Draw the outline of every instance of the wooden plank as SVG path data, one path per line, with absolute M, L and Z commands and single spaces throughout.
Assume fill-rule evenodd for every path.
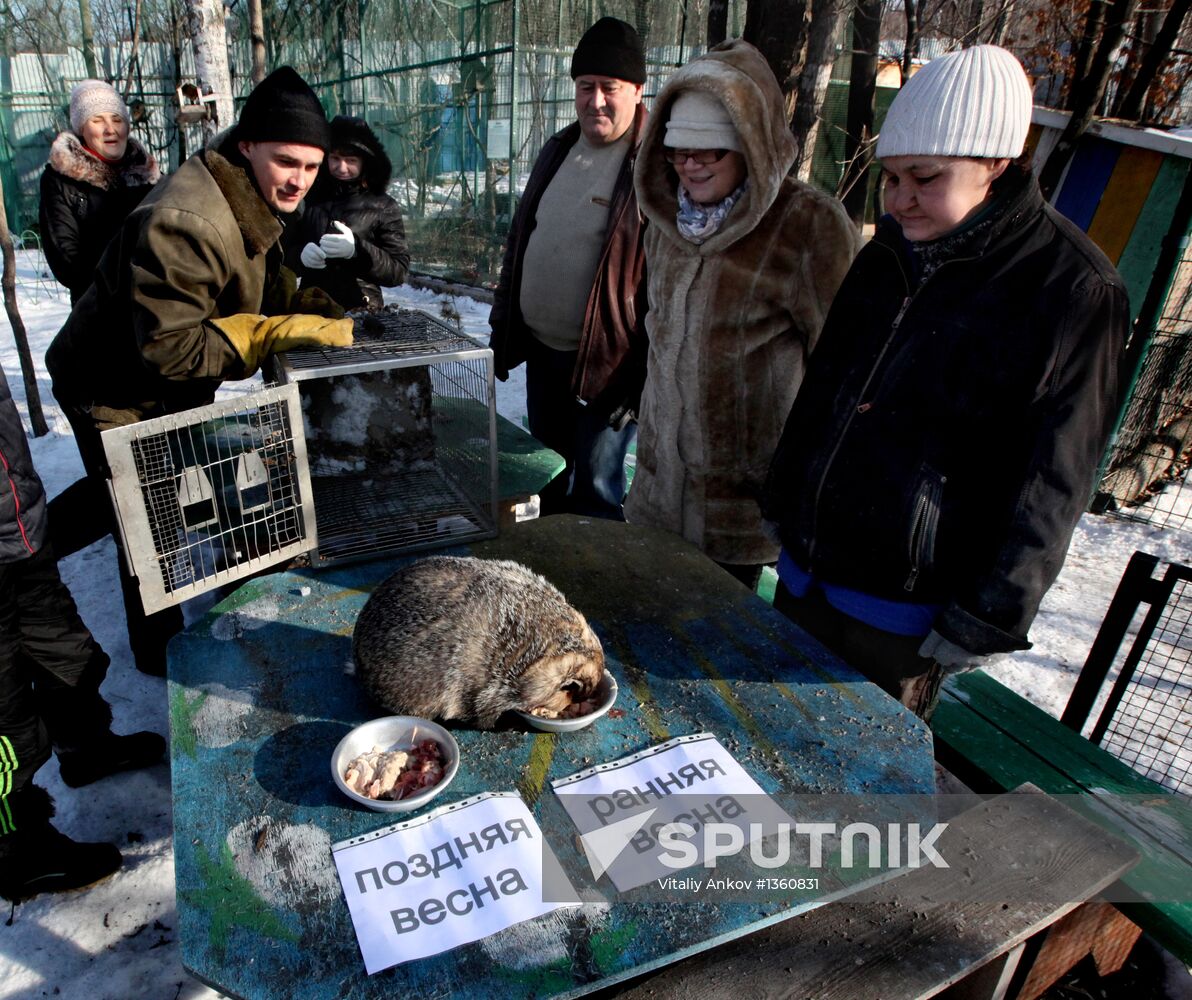
M 1121 153 L 1098 208 L 1086 233 L 1106 254 L 1115 265 L 1123 253 L 1164 159 L 1162 153 L 1128 146 Z
M 562 456 L 548 448 L 531 435 L 498 413 L 496 421 L 497 428 L 499 495 L 503 500 L 521 501 L 536 493 L 564 469 L 566 463 Z
M 1118 908 L 1175 954 L 1192 962 L 1192 900 L 1185 899 L 1191 871 L 1188 862 L 1155 836 L 1172 828 L 1171 816 L 1181 810 L 1186 817 L 1187 804 L 1164 790 L 1152 796 L 1110 800 L 1084 793 L 1087 788 L 1058 768 L 1044 741 L 1035 741 L 1038 752 L 1019 741 L 1029 728 L 1015 713 L 1002 720 L 1006 728 L 1000 728 L 973 708 L 974 698 L 957 700 L 955 684 L 948 685 L 932 721 L 938 757 L 942 764 L 977 790 L 1008 789 L 1029 780 L 1050 793 L 1064 795 L 1065 802 L 1130 842 L 1143 857 L 1115 891 L 1115 897 L 1131 897 L 1136 902 L 1120 902 Z M 1125 766 L 1089 743 L 1087 749 L 1106 758 L 1111 767 Z M 1076 735 L 1047 715 L 1052 724 L 1069 737 Z M 1133 803 L 1132 815 L 1123 815 L 1123 804 Z M 1096 779 L 1096 773 L 1085 768 L 1085 778 Z
M 953 820 L 937 842 L 943 859 L 962 859 L 948 868 L 922 867 L 858 896 L 836 902 L 667 970 L 617 995 L 627 1000 L 706 1000 L 723 997 L 813 997 L 817 1000 L 905 1000 L 932 996 L 1009 951 L 1118 879 L 1138 859 L 1135 851 L 1048 796 L 1023 792 L 986 801 Z
M 1188 160 L 1169 156 L 1161 166 L 1126 247 L 1117 263 L 1118 269 L 1128 289 L 1133 317 L 1137 316 L 1147 289 L 1152 279 L 1162 242 L 1171 226 L 1171 221 L 1190 165 Z
M 1121 150 L 1122 146 L 1099 139 L 1087 139 L 1080 144 L 1069 167 L 1063 185 L 1055 199 L 1055 208 L 1083 230 L 1087 230 L 1101 200 Z
M 974 670 L 949 679 L 946 689 L 996 726 L 1025 746 L 1046 755 L 1046 759 L 1080 788 L 1124 795 L 1160 795 L 1175 798 L 1159 784 L 1139 774 L 1127 765 L 1067 727 L 1046 712 L 1033 705 L 982 671 Z

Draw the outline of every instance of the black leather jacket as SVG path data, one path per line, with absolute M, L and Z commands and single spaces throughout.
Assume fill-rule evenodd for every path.
M 796 561 L 821 579 L 888 599 L 945 604 L 934 627 L 948 639 L 978 654 L 1028 648 L 1027 632 L 1043 595 L 1059 573 L 1075 525 L 1083 511 L 1119 404 L 1119 368 L 1129 324 L 1127 294 L 1113 266 L 1082 232 L 1044 203 L 1033 176 L 1023 175 L 1002 194 L 1011 203 L 969 253 L 947 262 L 915 289 L 912 255 L 897 225 L 887 218 L 855 261 L 837 295 L 773 461 L 762 501 L 763 515 L 778 523 L 783 544 Z

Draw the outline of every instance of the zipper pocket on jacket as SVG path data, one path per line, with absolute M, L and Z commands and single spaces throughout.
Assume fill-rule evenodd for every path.
M 921 571 L 932 564 L 941 505 L 943 488 L 947 478 L 924 466 L 924 480 L 920 485 L 912 512 L 911 530 L 909 536 L 909 555 L 911 569 L 903 589 L 909 592 L 913 590 Z

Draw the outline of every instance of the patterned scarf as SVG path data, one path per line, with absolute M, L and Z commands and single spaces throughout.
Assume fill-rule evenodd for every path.
M 709 206 L 700 205 L 692 201 L 681 183 L 678 188 L 678 207 L 676 223 L 680 235 L 690 242 L 700 245 L 716 233 L 735 204 L 748 188 L 749 182 L 747 177 L 740 186 L 719 203 Z
M 947 261 L 967 256 L 979 251 L 988 232 L 1003 215 L 1012 202 L 1012 198 L 995 196 L 972 220 L 957 229 L 934 240 L 910 243 L 918 268 L 918 285 L 920 286 L 929 278 Z

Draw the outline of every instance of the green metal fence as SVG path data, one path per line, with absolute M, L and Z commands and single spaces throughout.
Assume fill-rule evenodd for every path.
M 649 98 L 674 69 L 705 49 L 707 0 L 681 4 L 580 0 L 389 0 L 328 8 L 326 18 L 315 4 L 304 21 L 282 25 L 274 36 L 286 41 L 269 46 L 269 65 L 291 64 L 314 86 L 329 115 L 341 113 L 363 117 L 379 135 L 395 167 L 390 193 L 402 205 L 416 266 L 480 284 L 495 281 L 511 208 L 510 181 L 518 192 L 546 138 L 574 120 L 570 57 L 582 32 L 599 17 L 612 14 L 636 25 L 646 44 Z M 0 59 L 0 167 L 11 230 L 18 232 L 36 225 L 39 176 L 54 135 L 65 127 L 70 87 L 88 75 L 80 51 L 53 55 L 27 54 Z M 100 75 L 114 83 L 134 109 L 134 133 L 169 171 L 202 143 L 200 128 L 176 124 L 178 84 L 195 79 L 190 50 L 142 41 L 134 62 L 129 44 L 99 48 Z M 234 96 L 239 105 L 250 89 L 247 32 L 231 26 L 229 50 Z M 744 22 L 744 0 L 731 0 L 728 33 L 739 34 Z

